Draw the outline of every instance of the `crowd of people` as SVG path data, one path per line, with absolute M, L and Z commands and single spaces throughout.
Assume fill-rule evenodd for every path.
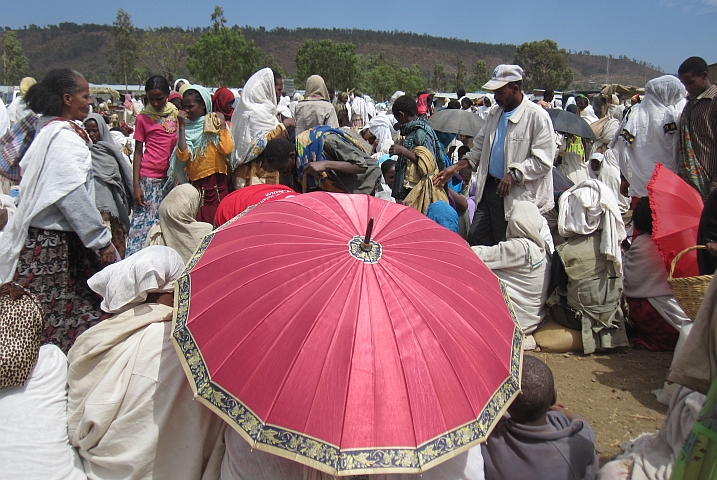
M 657 169 L 667 169 L 698 193 L 704 203 L 697 238 L 689 239 L 683 248 L 699 244 L 699 274 L 713 275 L 717 264 L 717 87 L 709 82 L 705 60 L 692 56 L 679 67 L 678 73 L 649 80 L 640 98 L 572 96 L 560 102 L 549 89 L 535 102 L 522 91 L 523 69 L 517 65 L 499 65 L 481 90 L 491 92 L 476 103 L 461 92 L 444 108 L 467 111 L 480 117 L 483 127 L 472 136 L 432 128 L 436 108 L 432 91 L 412 96 L 397 91 L 383 114 L 367 94 L 334 91 L 319 74 L 308 77 L 304 94 L 285 97 L 282 77 L 268 67 L 255 72 L 238 95 L 225 87 L 214 91 L 179 78 L 173 85 L 157 74 L 146 81 L 143 99 L 127 96 L 120 111 L 93 105 L 88 82 L 79 72 L 66 69 L 49 71 L 40 82 L 26 78 L 0 127 L 0 284 L 0 344 L 21 348 L 2 335 L 3 322 L 29 322 L 32 316 L 7 305 L 25 295 L 42 311 L 43 327 L 33 330 L 31 373 L 19 382 L 5 382 L 15 374 L 0 361 L 3 382 L 0 391 L 0 465 L 12 478 L 98 478 L 316 479 L 331 477 L 292 460 L 253 450 L 226 422 L 196 401 L 170 342 L 175 282 L 207 234 L 259 204 L 320 190 L 350 195 L 371 195 L 415 209 L 454 233 L 504 283 L 524 337 L 524 349 L 588 354 L 639 345 L 652 351 L 675 351 L 670 376 L 660 395 L 671 410 L 659 434 L 634 443 L 622 456 L 600 469 L 589 424 L 558 405 L 551 370 L 534 356 L 524 356 L 521 391 L 486 442 L 422 473 L 428 479 L 599 478 L 689 479 L 703 457 L 715 467 L 716 456 L 696 456 L 682 446 L 697 442 L 715 455 L 714 403 L 717 392 L 715 350 L 717 283 L 712 282 L 696 319 L 686 316 L 668 281 L 668 265 L 653 236 L 655 225 L 672 221 L 655 211 L 648 187 Z M 594 139 L 556 128 L 558 116 L 590 126 Z M 384 478 L 399 479 L 417 475 L 390 474 Z M 9 349 L 0 359 L 20 355 Z

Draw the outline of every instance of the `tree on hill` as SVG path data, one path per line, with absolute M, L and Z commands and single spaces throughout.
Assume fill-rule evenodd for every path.
M 29 76 L 29 62 L 23 50 L 21 42 L 18 40 L 14 31 L 7 31 L 0 40 L 2 44 L 2 56 L 0 57 L 2 64 L 3 81 L 5 85 L 17 85 L 23 77 Z
M 365 88 L 374 99 L 381 101 L 388 99 L 395 92 L 399 90 L 403 90 L 409 95 L 416 95 L 418 91 L 424 88 L 425 80 L 417 65 L 414 64 L 411 68 L 401 67 L 395 57 L 390 64 L 377 65 L 370 70 L 367 75 Z
M 127 89 L 131 77 L 135 73 L 135 69 L 140 52 L 139 44 L 130 15 L 122 9 L 118 9 L 116 20 L 113 23 L 113 40 L 111 45 L 107 52 L 108 62 L 112 68 L 112 72 L 116 79 L 123 80 Z
M 446 86 L 446 74 L 445 67 L 439 63 L 434 66 L 432 79 L 431 81 L 433 88 L 440 92 L 445 90 Z
M 465 89 L 466 85 L 466 74 L 467 70 L 464 62 L 461 56 L 457 56 L 456 71 L 454 90 L 456 91 L 460 89 Z
M 180 70 L 186 61 L 188 46 L 192 44 L 194 40 L 194 35 L 181 29 L 148 29 L 143 36 L 143 47 L 142 49 L 145 53 L 145 65 L 150 70 L 157 67 L 161 70 L 162 74 L 171 84 L 179 75 Z
M 555 41 L 547 39 L 540 41 L 527 42 L 517 47 L 514 62 L 524 68 L 523 81 L 523 87 L 525 91 L 530 91 L 534 88 L 544 88 L 556 90 L 566 89 L 571 85 L 574 75 L 573 71 L 568 64 L 568 52 L 564 49 L 559 49 Z
M 266 68 L 266 67 L 270 68 L 275 72 L 281 75 L 282 77 L 286 76 L 286 72 L 282 67 L 271 54 L 267 54 L 262 57 L 260 63 L 259 68 Z
M 296 78 L 301 84 L 311 75 L 316 74 L 322 76 L 325 82 L 338 90 L 343 90 L 356 87 L 360 78 L 359 58 L 355 51 L 355 45 L 351 43 L 334 42 L 330 40 L 307 40 L 298 50 L 295 60 L 297 67 Z
M 474 68 L 473 73 L 473 85 L 475 90 L 479 90 L 488 81 L 490 77 L 490 73 L 484 60 L 478 60 Z
M 249 77 L 258 69 L 262 55 L 261 49 L 255 47 L 253 41 L 246 41 L 239 27 L 227 28 L 223 9 L 217 5 L 211 17 L 212 21 L 212 27 L 205 33 L 192 45 L 187 48 L 187 67 L 191 75 L 204 85 L 215 85 L 236 87 L 244 84 Z

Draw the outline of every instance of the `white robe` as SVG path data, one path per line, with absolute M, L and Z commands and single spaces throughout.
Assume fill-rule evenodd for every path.
M 78 449 L 89 477 L 100 479 L 146 479 L 161 478 L 184 479 L 217 478 L 223 451 L 223 433 L 226 423 L 193 398 L 193 393 L 173 345 L 169 340 L 171 333 L 172 307 L 158 304 L 141 304 L 96 325 L 79 337 L 69 353 L 68 394 L 68 431 L 71 443 Z

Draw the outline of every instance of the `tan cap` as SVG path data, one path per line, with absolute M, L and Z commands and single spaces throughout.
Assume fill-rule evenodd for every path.
M 521 81 L 523 78 L 523 69 L 517 65 L 511 65 L 501 64 L 496 67 L 490 80 L 482 86 L 483 90 L 493 91 L 501 88 L 510 82 Z

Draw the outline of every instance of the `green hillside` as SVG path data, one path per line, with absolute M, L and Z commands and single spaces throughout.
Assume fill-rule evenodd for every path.
M 417 64 L 428 81 L 436 64 L 443 64 L 448 75 L 455 74 L 457 57 L 461 57 L 469 72 L 478 60 L 484 60 L 491 71 L 498 63 L 512 62 L 516 45 L 481 43 L 452 38 L 444 38 L 397 31 L 390 32 L 366 30 L 301 28 L 297 29 L 278 28 L 271 30 L 260 28 L 234 26 L 241 29 L 248 40 L 252 40 L 266 54 L 270 54 L 289 75 L 296 71 L 295 57 L 298 49 L 308 39 L 318 40 L 324 39 L 355 44 L 357 53 L 367 56 L 383 52 L 387 59 L 396 58 L 402 66 Z M 111 41 L 112 26 L 107 25 L 62 23 L 42 27 L 31 25 L 16 31 L 29 61 L 32 75 L 39 77 L 53 68 L 70 67 L 83 73 L 93 83 L 114 82 L 105 53 Z M 584 88 L 606 82 L 607 57 L 572 52 L 568 58 L 575 73 L 574 87 Z M 622 57 L 610 59 L 610 81 L 614 83 L 641 85 L 662 73 L 651 65 Z M 202 34 L 202 28 L 189 31 L 195 38 Z M 146 36 L 144 31 L 137 29 L 138 37 Z M 180 74 L 187 76 L 186 67 L 182 67 Z M 152 62 L 144 62 L 150 72 Z

